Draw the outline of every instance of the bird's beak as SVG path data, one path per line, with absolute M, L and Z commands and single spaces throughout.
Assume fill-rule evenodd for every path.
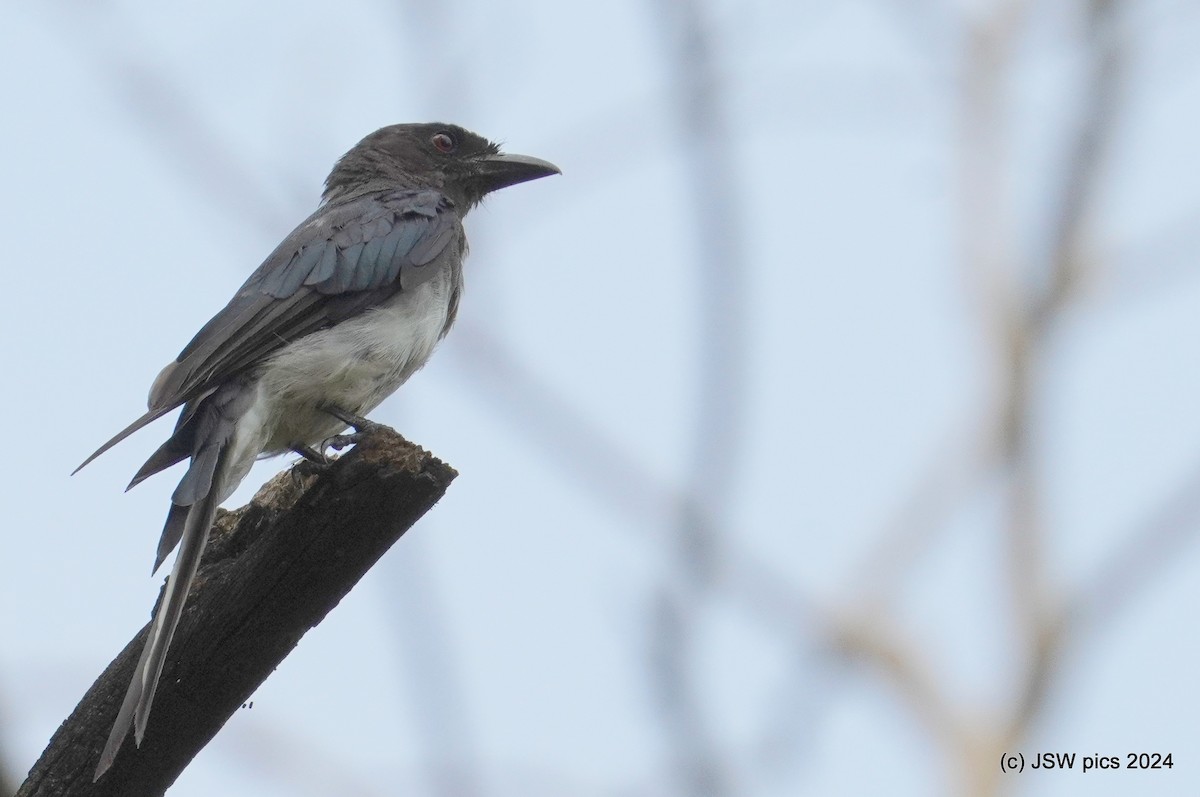
M 485 156 L 476 161 L 476 173 L 478 182 L 484 194 L 516 184 L 556 174 L 561 174 L 561 170 L 550 162 L 530 156 L 498 153 Z

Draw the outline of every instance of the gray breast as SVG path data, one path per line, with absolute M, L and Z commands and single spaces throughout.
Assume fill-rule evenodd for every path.
M 438 274 L 354 318 L 291 343 L 272 356 L 258 372 L 259 405 L 255 408 L 269 430 L 264 450 L 275 454 L 297 444 L 314 445 L 345 427 L 319 408 L 330 404 L 356 414 L 366 415 L 424 365 L 452 322 L 457 303 L 457 281 L 451 269 L 443 269 Z

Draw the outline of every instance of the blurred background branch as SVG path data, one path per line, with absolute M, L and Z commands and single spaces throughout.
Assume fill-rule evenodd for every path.
M 683 178 L 675 201 L 682 202 L 691 218 L 692 268 L 696 283 L 695 361 L 698 372 L 684 486 L 685 500 L 679 503 L 675 522 L 674 567 L 682 578 L 665 583 L 657 592 L 650 615 L 651 636 L 649 673 L 657 693 L 661 719 L 677 763 L 681 794 L 699 797 L 719 797 L 733 792 L 728 762 L 710 725 L 703 690 L 696 677 L 702 618 L 712 604 L 711 582 L 715 549 L 728 521 L 740 471 L 747 377 L 746 281 L 752 273 L 746 262 L 742 215 L 744 205 L 729 128 L 726 89 L 718 80 L 717 57 L 706 6 L 699 0 L 659 0 L 652 11 L 662 42 L 677 141 L 682 142 Z
M 101 4 L 80 17 L 55 4 L 42 23 L 106 96 L 118 128 L 155 153 L 146 172 L 121 177 L 156 202 L 122 204 L 148 230 L 173 217 L 210 219 L 182 246 L 117 249 L 137 274 L 188 267 L 190 254 L 235 282 L 250 266 L 239 233 L 267 248 L 310 209 L 322 168 L 306 145 L 343 149 L 378 124 L 423 117 L 461 121 L 565 167 L 559 199 L 517 194 L 472 216 L 474 253 L 462 317 L 433 366 L 380 412 L 463 465 L 464 513 L 390 569 L 368 625 L 334 649 L 361 651 L 362 679 L 383 678 L 388 721 L 371 725 L 369 705 L 351 707 L 367 736 L 336 750 L 341 734 L 305 735 L 305 721 L 223 732 L 262 782 L 316 795 L 331 776 L 364 792 L 469 797 L 498 794 L 760 795 L 881 793 L 950 793 L 979 797 L 1047 788 L 999 772 L 999 752 L 1092 743 L 1073 726 L 1091 705 L 1065 688 L 1125 645 L 1120 616 L 1134 616 L 1161 584 L 1190 583 L 1200 511 L 1200 431 L 1188 427 L 1191 359 L 1152 385 L 1119 372 L 1154 357 L 1189 358 L 1195 330 L 1147 326 L 1167 303 L 1188 301 L 1197 286 L 1196 181 L 1184 167 L 1155 173 L 1144 161 L 1167 130 L 1195 131 L 1195 3 L 1031 0 L 730 3 L 696 0 L 571 8 L 545 3 L 443 7 L 363 1 L 349 9 L 362 41 L 333 59 L 325 10 L 237 15 L 242 27 L 189 46 L 188 29 L 206 21 Z M 542 513 L 520 516 L 521 550 L 498 552 L 477 531 L 512 510 L 504 499 L 530 478 L 554 487 Z M 144 370 L 139 306 L 104 318 L 119 329 L 94 347 L 124 347 L 131 382 Z M 1137 414 L 1167 416 L 1184 455 L 1129 444 L 1151 433 Z M 1161 468 L 1137 484 L 1119 465 L 1131 449 Z M 181 298 L 169 311 L 207 317 L 213 297 Z M 1104 420 L 1063 431 L 1111 394 Z M 1139 497 L 1137 512 L 1111 508 L 1122 490 Z M 54 166 L 78 146 L 68 141 L 38 162 Z M 1122 477 L 1088 472 L 1081 449 Z M 1099 361 L 1111 378 L 1074 384 Z M 124 387 L 106 386 L 94 400 L 125 400 Z M 48 352 L 38 362 L 76 361 L 79 352 Z M 43 295 L 44 285 L 16 283 L 13 295 Z M 178 194 L 145 187 L 158 171 Z M 87 305 L 63 307 L 68 318 L 91 319 Z M 1139 354 L 1121 354 L 1139 322 Z M 63 237 L 64 260 L 97 263 L 75 252 Z M 45 375 L 46 395 L 72 395 Z M 33 382 L 36 362 L 12 366 Z M 1177 416 L 1158 406 L 1178 392 Z M 15 241 L 48 239 L 22 228 Z M 96 293 L 81 270 L 78 293 Z M 1112 727 L 1133 722 L 1113 708 Z M 391 648 L 370 647 L 379 629 Z M 113 281 L 123 265 L 105 256 Z M 137 283 L 151 297 L 168 287 Z

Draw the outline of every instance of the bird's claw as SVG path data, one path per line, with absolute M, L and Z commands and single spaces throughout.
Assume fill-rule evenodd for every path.
M 322 408 L 326 412 L 354 429 L 358 435 L 370 433 L 378 429 L 380 425 L 363 417 L 332 406 L 327 406 Z M 353 437 L 356 435 L 339 435 L 332 439 Z M 357 442 L 354 440 L 350 440 L 347 444 Z
M 297 445 L 292 447 L 292 451 L 300 456 L 305 460 L 319 466 L 329 465 L 331 460 L 324 452 L 324 445 L 319 449 L 304 445 Z
M 336 407 L 324 407 L 323 410 L 354 429 L 354 433 L 339 434 L 326 439 L 321 443 L 319 456 L 327 463 L 331 460 L 323 453 L 328 449 L 339 451 L 348 446 L 356 444 L 365 436 L 379 429 L 381 425 L 358 415 L 348 412 Z M 301 451 L 301 455 L 310 458 Z
M 356 432 L 349 434 L 341 434 L 333 436 L 324 440 L 321 445 L 323 449 L 332 449 L 336 451 L 340 451 L 347 446 L 358 443 L 362 433 Z
M 325 439 L 316 447 L 300 444 L 292 446 L 291 450 L 306 460 L 318 466 L 327 466 L 334 460 L 325 452 L 330 449 L 340 451 L 348 446 L 356 444 L 366 435 L 378 429 L 381 425 L 335 407 L 325 407 L 321 409 L 354 429 L 354 433 L 340 434 Z

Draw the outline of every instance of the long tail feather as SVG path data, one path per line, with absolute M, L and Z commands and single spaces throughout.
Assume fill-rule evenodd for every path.
M 220 498 L 218 491 L 214 488 L 187 511 L 179 552 L 168 580 L 165 596 L 156 614 L 132 680 L 99 762 L 95 775 L 97 779 L 110 767 L 132 723 L 135 731 L 135 743 L 140 746 L 168 650 L 181 616 L 187 595 L 201 559 Z M 217 485 L 222 481 L 226 467 L 226 452 L 222 452 L 216 467 Z
M 160 406 L 151 405 L 149 410 L 111 438 L 82 462 L 71 474 L 77 473 L 101 455 L 137 431 L 178 407 L 185 402 L 182 400 Z M 169 461 L 164 460 L 156 461 L 156 457 L 162 458 L 166 452 L 161 448 L 142 469 L 127 489 L 131 488 L 149 475 L 186 458 L 186 453 Z M 190 420 L 192 413 L 202 406 L 202 402 L 219 389 L 211 388 L 187 401 L 188 405 L 178 422 L 176 432 Z M 170 446 L 169 442 L 164 449 Z
M 189 467 L 174 495 L 159 547 L 156 567 L 175 544 L 179 542 L 179 552 L 168 580 L 164 597 L 153 620 L 133 677 L 101 756 L 95 775 L 96 780 L 110 768 L 131 726 L 134 730 L 135 742 L 140 746 L 171 641 L 179 622 L 190 587 L 198 568 L 218 506 L 236 485 L 232 484 L 237 468 L 231 461 L 236 455 L 232 451 L 238 421 L 249 405 L 251 393 L 236 385 L 229 385 L 212 397 L 200 411 L 204 416 L 196 434 Z
M 135 713 L 135 742 L 140 746 L 167 652 L 182 613 L 185 601 L 205 547 L 220 497 L 214 488 L 190 510 L 185 524 L 179 550 L 162 605 L 156 616 L 155 626 L 148 641 L 149 652 L 143 669 L 137 675 L 143 682 Z M 222 452 L 216 468 L 218 480 L 224 475 L 226 452 Z
M 158 571 L 163 562 L 179 542 L 183 535 L 189 511 L 188 507 L 177 505 L 173 503 L 166 519 L 157 549 L 155 562 L 151 572 L 152 574 Z
M 71 474 L 77 473 L 98 457 L 135 432 L 166 414 L 176 407 L 169 407 L 149 411 L 123 429 L 84 460 Z

